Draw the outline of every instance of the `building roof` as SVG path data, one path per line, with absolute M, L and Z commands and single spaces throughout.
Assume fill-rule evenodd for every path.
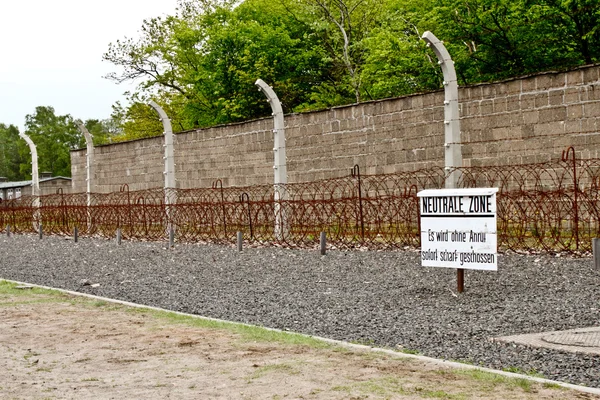
M 0 183 L 0 190 L 2 189 L 19 188 L 29 186 L 32 184 L 32 180 L 29 180 L 25 181 L 20 181 L 4 182 Z M 72 179 L 68 177 L 57 176 L 57 177 L 44 178 L 39 180 L 40 182 L 41 183 L 49 181 L 58 179 L 62 179 L 71 181 Z

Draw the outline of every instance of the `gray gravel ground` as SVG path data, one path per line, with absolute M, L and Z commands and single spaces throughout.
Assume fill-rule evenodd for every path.
M 600 271 L 595 270 L 590 257 L 577 259 L 552 255 L 499 255 L 499 272 L 465 271 L 466 292 L 457 296 L 455 270 L 421 267 L 417 251 L 330 251 L 323 257 L 316 251 L 273 248 L 245 249 L 241 254 L 233 247 L 210 245 L 177 245 L 175 249 L 167 250 L 164 243 L 125 242 L 119 247 L 115 242 L 101 239 L 82 239 L 77 243 L 64 238 L 15 235 L 0 239 L 3 260 L 0 264 L 0 278 L 45 285 L 190 313 L 379 346 L 399 348 L 429 356 L 472 363 L 493 368 L 524 372 L 537 372 L 548 378 L 600 388 L 600 356 L 572 353 L 490 342 L 489 337 L 594 326 L 600 326 Z M 95 288 L 89 284 L 101 284 Z

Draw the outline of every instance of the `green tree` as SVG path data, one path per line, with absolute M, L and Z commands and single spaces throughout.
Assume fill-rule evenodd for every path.
M 286 111 L 292 111 L 302 104 L 306 106 L 311 103 L 311 89 L 325 81 L 331 81 L 322 65 L 328 62 L 325 54 L 307 25 L 288 12 L 283 5 L 263 0 L 249 0 L 237 6 L 205 4 L 186 11 L 189 15 L 146 20 L 142 29 L 142 37 L 138 40 L 127 39 L 110 45 L 104 59 L 124 68 L 122 74 L 110 74 L 109 78 L 119 82 L 138 79 L 144 80 L 138 91 L 131 96 L 130 111 L 118 105 L 113 116 L 122 121 L 126 136 L 132 133 L 133 126 L 125 124 L 130 120 L 146 124 L 145 112 L 138 103 L 140 99 L 158 98 L 161 105 L 169 105 L 174 126 L 183 129 L 238 121 L 270 114 L 269 107 L 253 83 L 260 78 L 272 85 L 279 94 Z
M 0 176 L 5 177 L 10 181 L 26 180 L 26 175 L 20 172 L 20 165 L 28 162 L 27 157 L 28 148 L 24 141 L 19 136 L 19 131 L 17 127 L 13 125 L 6 126 L 5 124 L 0 124 Z
M 471 83 L 495 80 L 541 71 L 569 67 L 597 61 L 600 56 L 599 36 L 598 27 L 600 12 L 600 5 L 597 1 L 581 0 L 544 0 L 540 1 L 526 0 L 438 0 L 432 14 L 437 24 L 437 36 L 446 40 L 447 46 L 455 61 L 459 76 L 463 83 Z
M 57 116 L 53 107 L 45 106 L 40 106 L 35 109 L 35 114 L 27 115 L 25 125 L 26 129 L 25 133 L 32 139 L 36 146 L 38 154 L 38 163 L 40 172 L 49 171 L 55 176 L 71 176 L 70 154 L 70 150 L 84 147 L 85 143 L 83 136 L 74 122 L 73 118 L 69 115 Z M 26 170 L 30 171 L 30 166 L 25 165 L 21 165 L 21 171 Z
M 378 26 L 372 29 L 367 37 L 363 39 L 364 58 L 361 79 L 365 89 L 374 99 L 386 98 L 426 91 L 436 89 L 441 86 L 443 79 L 437 60 L 433 60 L 421 37 L 425 30 L 435 30 L 430 21 L 429 14 L 432 10 L 432 3 L 421 0 L 391 2 L 387 4 L 379 19 Z

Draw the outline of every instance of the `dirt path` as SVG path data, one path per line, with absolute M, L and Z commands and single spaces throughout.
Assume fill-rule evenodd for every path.
M 252 328 L 221 324 L 154 311 L 142 310 L 39 290 L 20 290 L 0 281 L 0 399 L 17 399 L 165 399 L 408 399 L 434 398 L 449 399 L 568 399 L 597 398 L 590 395 L 523 380 L 510 379 L 487 373 L 449 369 L 409 359 L 399 359 L 387 355 L 347 350 L 295 335 L 289 335 Z

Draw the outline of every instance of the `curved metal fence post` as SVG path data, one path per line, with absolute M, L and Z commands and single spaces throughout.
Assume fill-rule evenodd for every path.
M 445 188 L 457 188 L 460 177 L 460 172 L 457 168 L 462 167 L 463 162 L 462 157 L 460 131 L 459 109 L 458 104 L 458 86 L 454 63 L 442 42 L 429 31 L 426 31 L 422 36 L 428 47 L 432 48 L 438 59 L 444 76 L 444 85 L 445 97 L 444 106 L 445 152 L 445 169 L 446 175 Z
M 171 205 L 176 202 L 175 198 L 171 198 L 171 190 L 176 188 L 175 172 L 173 131 L 171 122 L 165 111 L 154 101 L 150 101 L 149 104 L 158 114 L 163 125 L 165 142 L 164 143 L 165 151 L 163 159 L 164 159 L 165 167 L 164 175 L 165 201 L 167 220 L 167 234 L 170 234 L 173 228 L 172 224 L 173 212 Z
M 280 201 L 288 200 L 288 194 L 285 186 L 287 181 L 286 146 L 285 139 L 284 116 L 280 101 L 272 88 L 259 78 L 255 83 L 267 98 L 272 108 L 274 121 L 274 127 L 273 131 L 274 135 L 274 201 L 275 223 L 275 238 L 279 241 L 284 240 L 288 235 L 289 229 L 285 212 Z
M 458 87 L 456 73 L 453 62 L 447 50 L 441 41 L 433 34 L 427 30 L 422 36 L 428 47 L 432 48 L 438 59 L 438 63 L 441 67 L 444 78 L 444 86 L 445 98 L 444 102 L 445 156 L 445 188 L 457 188 L 461 173 L 458 168 L 462 167 L 463 162 L 462 157 L 460 131 L 459 109 L 458 104 Z M 457 269 L 457 290 L 460 294 L 464 291 L 464 269 Z
M 19 132 L 19 136 L 26 141 L 29 147 L 32 158 L 31 165 L 32 163 L 32 189 L 33 205 L 36 210 L 35 210 L 33 215 L 34 219 L 33 224 L 34 229 L 39 229 L 36 225 L 36 220 L 39 226 L 41 226 L 41 218 L 40 207 L 41 205 L 39 196 L 40 196 L 39 176 L 38 169 L 38 158 L 37 149 L 34 143 L 29 136 L 24 133 Z
M 86 141 L 86 183 L 87 205 L 87 231 L 91 233 L 92 225 L 91 211 L 92 201 L 92 193 L 95 189 L 94 182 L 93 168 L 94 156 L 94 149 L 93 138 L 89 131 L 82 122 L 81 120 L 76 120 L 75 122 L 81 132 L 84 136 Z

